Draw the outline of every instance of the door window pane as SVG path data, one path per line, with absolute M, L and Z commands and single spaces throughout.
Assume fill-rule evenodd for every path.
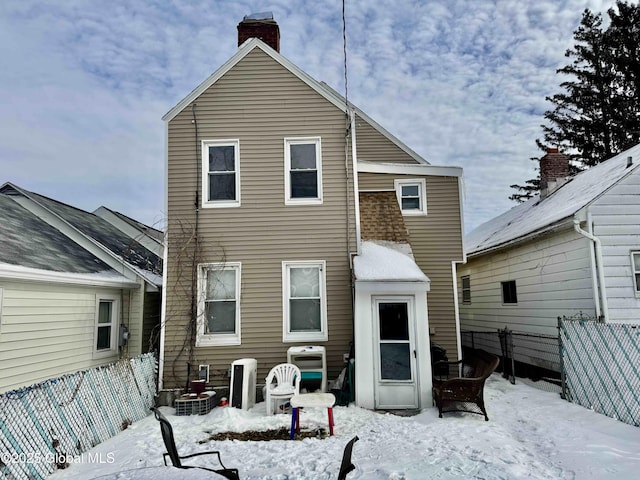
M 381 380 L 411 380 L 410 347 L 408 343 L 383 343 L 380 346 Z
M 379 303 L 380 340 L 409 340 L 407 303 Z

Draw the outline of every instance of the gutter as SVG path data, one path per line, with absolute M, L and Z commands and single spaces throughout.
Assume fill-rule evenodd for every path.
M 594 297 L 597 317 L 603 316 L 605 322 L 609 318 L 608 311 L 608 303 L 605 291 L 602 252 L 602 248 L 600 239 L 589 232 L 584 230 L 580 227 L 580 222 L 577 218 L 573 220 L 575 231 L 592 242 L 591 247 L 592 257 L 594 261 L 592 263 L 592 273 L 594 292 Z M 591 230 L 591 215 L 589 211 L 587 214 L 587 224 Z

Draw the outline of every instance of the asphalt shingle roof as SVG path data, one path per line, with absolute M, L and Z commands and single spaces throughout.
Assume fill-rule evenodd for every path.
M 21 206 L 9 196 L 0 194 L 0 239 L 2 245 L 0 249 L 0 263 L 58 272 L 81 273 L 96 273 L 108 271 L 113 271 L 108 265 L 74 242 L 57 230 Z

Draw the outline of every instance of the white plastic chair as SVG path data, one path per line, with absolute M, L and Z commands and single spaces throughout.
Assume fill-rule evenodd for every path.
M 266 392 L 265 397 L 267 408 L 267 414 L 272 416 L 275 412 L 275 402 L 279 400 L 288 400 L 294 395 L 298 395 L 300 387 L 301 374 L 299 369 L 295 364 L 283 363 L 273 367 L 266 378 Z

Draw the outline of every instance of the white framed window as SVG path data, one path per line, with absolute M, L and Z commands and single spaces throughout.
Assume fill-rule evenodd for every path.
M 236 207 L 240 206 L 240 172 L 239 139 L 228 139 L 226 140 L 202 140 L 202 207 L 207 208 L 215 208 Z
M 631 252 L 631 259 L 633 275 L 634 289 L 636 296 L 640 297 L 640 252 Z M 0 299 L 0 306 L 1 304 L 1 297 Z
M 394 182 L 397 198 L 403 215 L 427 215 L 426 188 L 426 181 L 423 179 L 395 179 Z
M 117 338 L 119 327 L 119 298 L 117 295 L 103 294 L 98 294 L 96 297 L 95 322 L 94 331 L 93 359 L 113 356 L 117 354 Z
M 471 287 L 470 276 L 463 276 L 461 277 L 462 285 L 462 298 L 463 304 L 471 304 Z
M 324 341 L 328 340 L 326 305 L 326 261 L 284 261 L 282 265 L 283 289 L 283 342 L 301 342 Z
M 240 262 L 228 262 L 224 263 L 211 263 L 198 265 L 198 301 L 196 346 L 235 345 L 241 345 L 240 324 L 240 302 L 241 266 Z
M 303 204 L 307 205 L 322 204 L 322 164 L 321 137 L 311 137 L 307 138 L 284 138 L 285 162 L 285 205 Z

